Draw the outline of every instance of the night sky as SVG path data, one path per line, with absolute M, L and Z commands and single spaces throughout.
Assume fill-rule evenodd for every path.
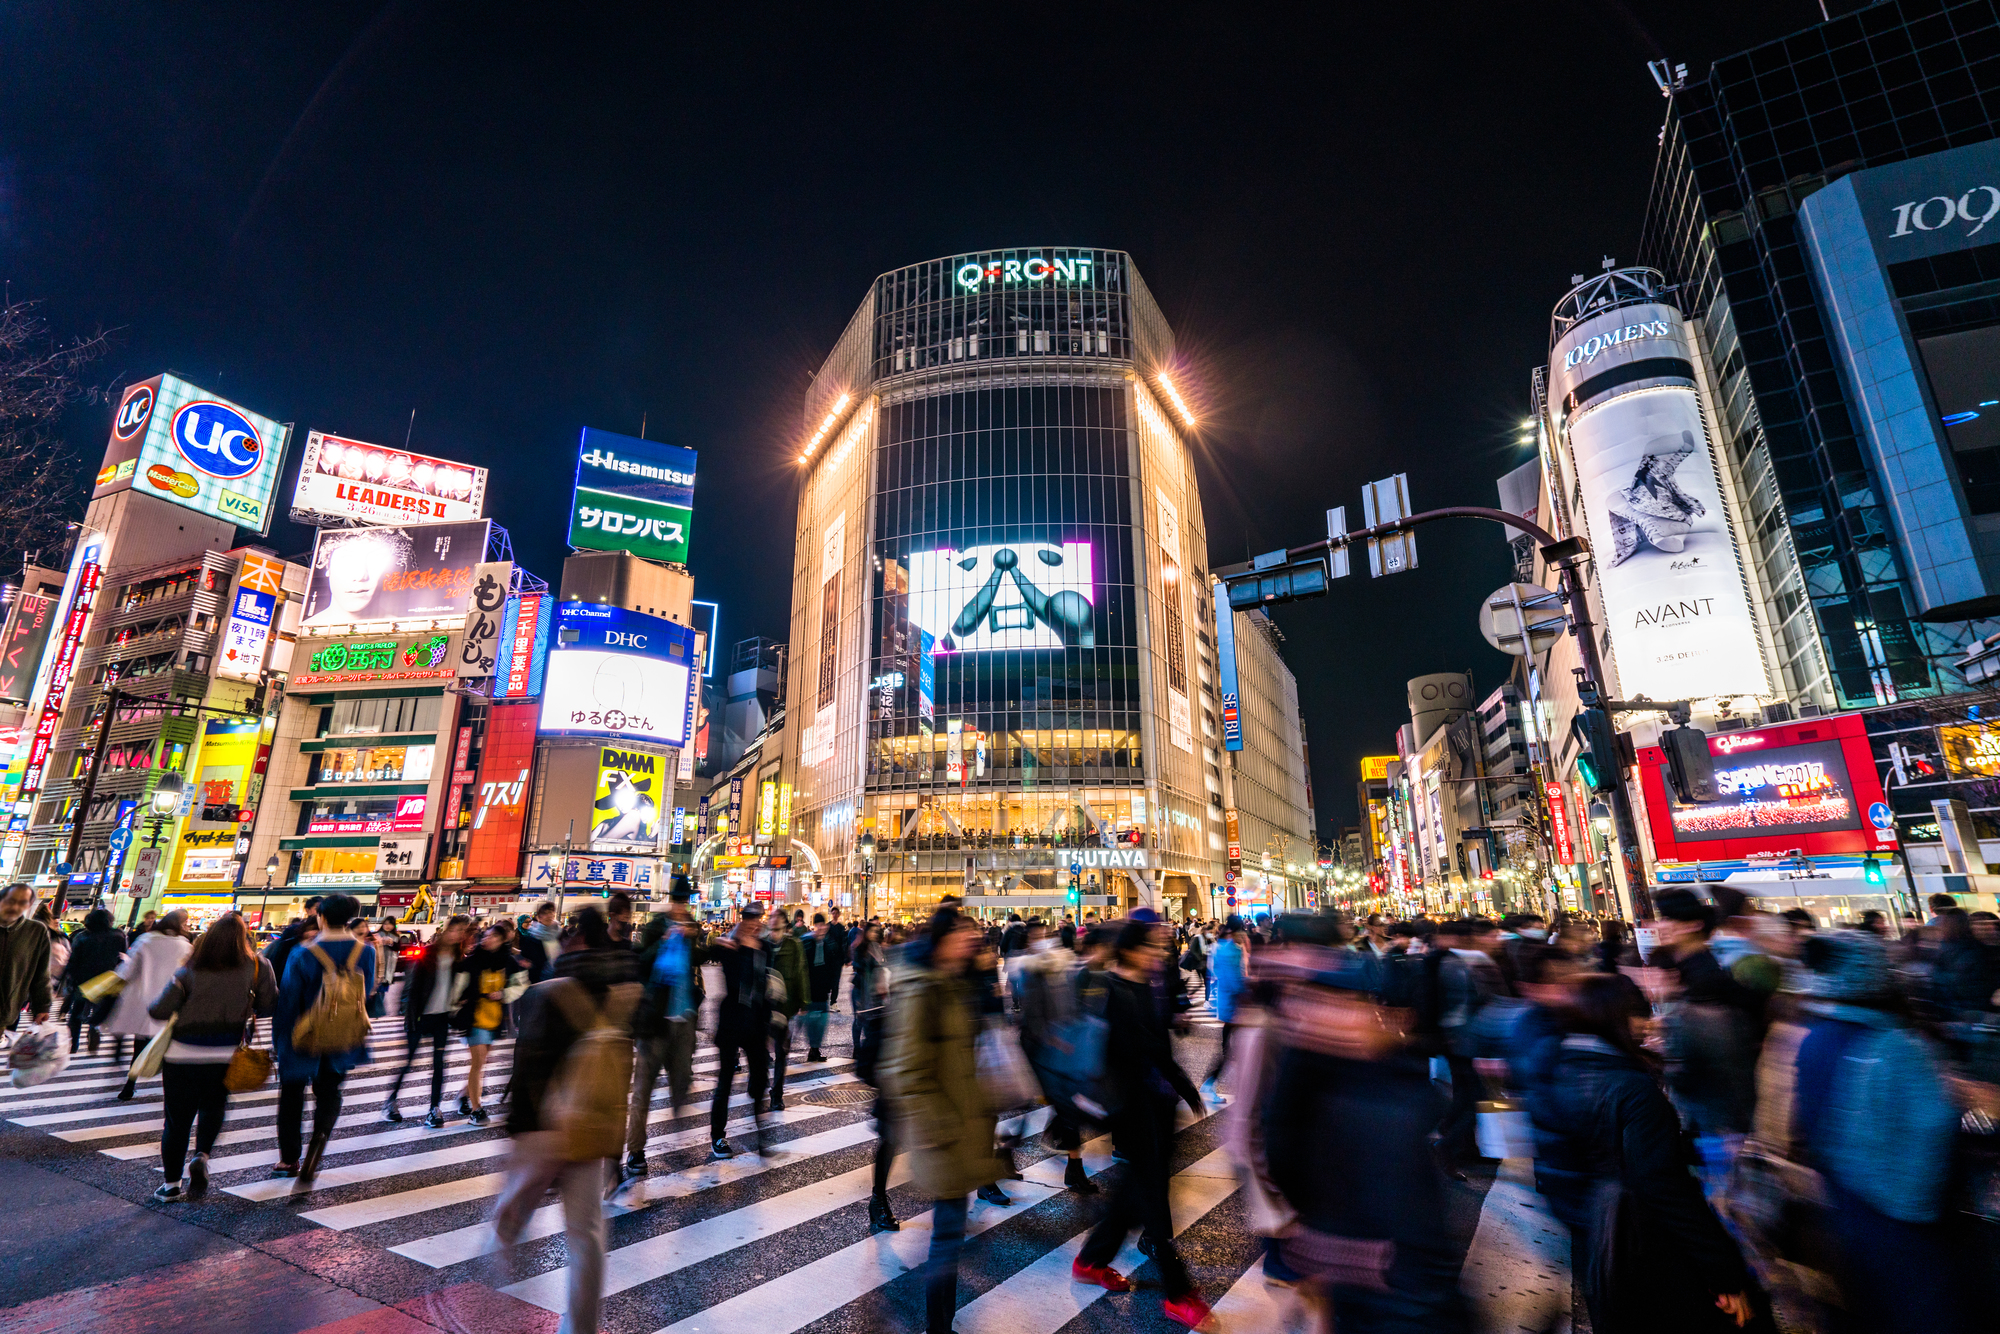
M 981 247 L 1084 245 L 1128 249 L 1176 329 L 1188 389 L 1203 419 L 1198 446 L 1212 563 L 1323 537 L 1325 507 L 1345 503 L 1357 527 L 1363 482 L 1405 470 L 1418 508 L 1495 502 L 1494 479 L 1528 456 L 1513 443 L 1554 302 L 1607 254 L 1631 262 L 1665 109 L 1644 62 L 1667 55 L 1700 76 L 1714 59 L 1820 20 L 1812 0 L 1679 0 L 1275 8 L 1204 6 L 826 7 L 702 16 L 694 6 L 512 8 L 444 3 L 63 5 L 19 0 L 0 9 L 0 267 L 12 296 L 40 299 L 57 334 L 117 331 L 96 378 L 113 386 L 167 369 L 298 428 L 281 498 L 309 428 L 392 444 L 411 447 L 493 469 L 487 505 L 536 574 L 558 577 L 578 427 L 591 424 L 685 445 L 702 455 L 691 561 L 700 597 L 720 601 L 724 644 L 755 633 L 785 639 L 802 390 L 880 271 Z M 1479 598 L 1509 577 L 1499 529 L 1466 521 L 1423 529 L 1418 572 L 1345 581 L 1329 598 L 1278 613 L 1305 705 L 1322 831 L 1352 822 L 1358 757 L 1392 749 L 1410 675 L 1470 668 L 1484 694 L 1506 671 L 1473 626 Z M 93 405 L 64 422 L 88 472 L 100 458 L 111 408 Z M 310 532 L 280 523 L 269 540 L 286 555 L 307 550 Z

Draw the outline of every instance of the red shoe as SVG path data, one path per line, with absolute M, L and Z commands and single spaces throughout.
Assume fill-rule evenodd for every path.
M 1167 1318 L 1192 1330 L 1212 1328 L 1210 1323 L 1212 1309 L 1197 1291 L 1191 1291 L 1180 1299 L 1165 1301 L 1164 1312 Z
M 1100 1286 L 1111 1292 L 1128 1292 L 1131 1286 L 1128 1280 L 1108 1266 L 1090 1266 L 1077 1259 L 1072 1266 L 1072 1281 Z

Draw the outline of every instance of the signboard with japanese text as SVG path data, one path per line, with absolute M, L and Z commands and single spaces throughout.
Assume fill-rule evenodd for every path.
M 429 834 L 383 836 L 378 846 L 376 863 L 377 877 L 381 880 L 418 880 L 424 877 L 429 841 Z
M 545 594 L 509 598 L 504 611 L 498 649 L 500 658 L 495 675 L 493 697 L 512 699 L 539 697 L 542 692 L 547 656 L 547 639 L 556 600 Z
M 483 520 L 474 522 L 320 530 L 315 541 L 313 560 L 302 612 L 302 625 L 308 633 L 329 634 L 355 624 L 394 621 L 458 619 L 464 616 L 476 571 L 485 560 L 490 524 Z
M 501 631 L 514 567 L 512 561 L 480 563 L 474 572 L 472 587 L 465 601 L 464 629 L 456 659 L 458 677 L 463 678 L 490 677 L 496 675 L 496 664 L 501 648 Z
M 435 632 L 392 637 L 347 639 L 332 641 L 301 641 L 294 656 L 290 683 L 295 687 L 397 681 L 450 680 L 457 674 L 450 660 L 454 633 Z
M 687 563 L 697 456 L 693 450 L 586 427 L 581 433 L 568 541 L 573 548 L 628 552 L 645 559 L 677 564 Z
M 235 807 L 247 799 L 250 769 L 260 742 L 261 727 L 257 721 L 206 720 L 188 788 L 194 799 L 178 839 L 167 888 L 196 887 L 232 881 L 235 873 L 235 843 L 239 830 Z

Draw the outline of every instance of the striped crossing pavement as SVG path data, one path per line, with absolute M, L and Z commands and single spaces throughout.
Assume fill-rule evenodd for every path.
M 872 1092 L 855 1077 L 845 1043 L 830 1035 L 826 1062 L 804 1063 L 799 1042 L 787 1073 L 785 1107 L 762 1116 L 766 1154 L 749 1152 L 754 1123 L 742 1075 L 735 1080 L 726 1129 L 739 1153 L 712 1161 L 707 1119 L 718 1055 L 704 1044 L 696 1056 L 695 1095 L 677 1114 L 662 1081 L 649 1114 L 646 1176 L 622 1184 L 607 1178 L 604 1328 L 665 1334 L 833 1334 L 834 1330 L 921 1328 L 922 1268 L 930 1241 L 930 1203 L 910 1182 L 907 1162 L 899 1157 L 888 1180 L 901 1232 L 871 1233 L 866 1213 L 877 1141 Z M 528 1308 L 564 1312 L 568 1278 L 561 1206 L 552 1198 L 535 1209 L 502 1274 L 490 1217 L 510 1167 L 501 1100 L 514 1063 L 511 1040 L 496 1041 L 489 1054 L 486 1102 L 494 1122 L 477 1127 L 455 1112 L 467 1065 L 462 1044 L 448 1052 L 444 1128 L 423 1126 L 431 1059 L 426 1048 L 400 1090 L 401 1124 L 383 1123 L 383 1103 L 405 1053 L 398 1019 L 374 1022 L 371 1059 L 348 1077 L 343 1108 L 316 1179 L 273 1178 L 276 1085 L 233 1098 L 210 1164 L 212 1192 L 201 1204 L 166 1206 L 219 1230 L 257 1234 L 259 1213 L 280 1209 L 297 1226 L 334 1234 L 446 1287 L 485 1283 Z M 958 1329 L 998 1334 L 1056 1333 L 1108 1295 L 1070 1282 L 1067 1268 L 1103 1203 L 1065 1188 L 1063 1157 L 1042 1146 L 1039 1113 L 1019 1151 L 1022 1180 L 1002 1182 L 1008 1204 L 975 1203 L 968 1224 Z M 59 1077 L 33 1090 L 0 1089 L 0 1117 L 9 1135 L 35 1134 L 61 1141 L 61 1152 L 127 1175 L 129 1199 L 143 1199 L 159 1181 L 160 1081 L 142 1081 L 132 1102 L 115 1102 L 124 1066 L 104 1054 L 76 1059 Z M 1221 1151 L 1219 1120 L 1182 1111 L 1172 1192 L 1177 1229 L 1219 1216 L 1238 1187 Z M 1229 1292 L 1224 1330 L 1264 1329 L 1269 1310 L 1253 1240 L 1236 1228 L 1211 1224 L 1221 1257 L 1203 1277 L 1214 1298 Z M 1168 1331 L 1156 1297 L 1115 1299 L 1125 1327 Z M 1123 1168 L 1107 1135 L 1085 1144 L 1084 1170 L 1108 1184 Z M 1181 1060 L 1198 1074 L 1213 1047 L 1213 1036 L 1193 1036 Z M 1147 1262 L 1130 1247 L 1117 1263 L 1128 1271 Z

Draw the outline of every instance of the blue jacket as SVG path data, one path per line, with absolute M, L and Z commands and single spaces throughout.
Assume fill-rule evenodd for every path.
M 291 1036 L 299 1017 L 309 1010 L 319 994 L 324 970 L 309 948 L 292 950 L 280 985 L 272 1028 L 272 1043 L 278 1059 L 280 1080 L 305 1081 L 315 1077 L 323 1060 L 342 1075 L 368 1059 L 366 1042 L 346 1052 L 323 1057 L 299 1053 L 291 1046 Z M 375 957 L 374 947 L 355 940 L 316 941 L 335 965 L 348 964 L 358 968 L 364 976 L 364 996 L 373 993 Z M 360 951 L 358 962 L 353 957 L 353 951 Z
M 1842 1003 L 1808 1000 L 1802 1004 L 1807 1031 L 1796 1056 L 1793 1105 L 1796 1131 L 1805 1142 L 1813 1163 L 1866 1205 L 1894 1219 L 1918 1224 L 1935 1220 L 1946 1206 L 1958 1115 L 1946 1082 L 1944 1061 L 1924 1037 L 1883 1012 Z
M 1233 1023 L 1239 998 L 1246 987 L 1244 952 L 1234 939 L 1226 939 L 1218 942 L 1209 957 L 1210 973 L 1214 983 L 1213 1009 L 1217 1019 L 1225 1023 Z

